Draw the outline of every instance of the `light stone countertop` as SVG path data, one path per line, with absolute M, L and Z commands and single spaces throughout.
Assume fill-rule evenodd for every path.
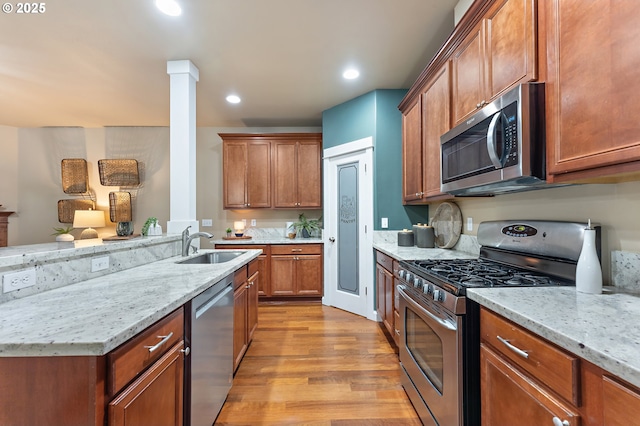
M 209 241 L 213 244 L 226 245 L 259 245 L 282 244 L 322 244 L 323 240 L 319 238 L 297 238 L 291 239 L 284 237 L 271 236 L 271 237 L 265 236 L 267 237 L 254 237 L 250 239 L 237 239 L 231 240 L 217 239 Z
M 531 287 L 527 288 L 505 288 L 467 289 L 467 297 L 586 360 L 639 387 L 640 387 L 640 326 L 640 294 L 618 292 L 612 287 L 605 287 L 604 294 L 596 295 L 577 293 L 575 287 Z
M 0 357 L 25 356 L 83 356 L 104 355 L 187 302 L 217 282 L 258 256 L 262 250 L 249 250 L 244 254 L 231 261 L 219 264 L 184 265 L 175 263 L 183 257 L 176 256 L 89 280 L 3 303 L 0 310 Z M 213 250 L 200 250 L 199 254 Z
M 419 248 L 415 246 L 409 247 L 403 247 L 393 243 L 374 243 L 373 248 L 382 252 L 398 260 L 409 260 L 432 259 L 473 259 L 479 257 L 477 255 L 462 251 L 448 249 L 434 248 Z

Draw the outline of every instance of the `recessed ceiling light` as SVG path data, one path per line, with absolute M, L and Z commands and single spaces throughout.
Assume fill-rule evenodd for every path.
M 348 79 L 355 79 L 359 77 L 359 71 L 355 69 L 349 69 L 343 72 L 343 78 Z
M 227 102 L 235 104 L 240 103 L 241 101 L 240 97 L 236 95 L 230 95 L 226 97 Z
M 155 4 L 157 8 L 165 14 L 171 16 L 178 16 L 182 14 L 182 10 L 179 4 L 174 0 L 155 0 Z

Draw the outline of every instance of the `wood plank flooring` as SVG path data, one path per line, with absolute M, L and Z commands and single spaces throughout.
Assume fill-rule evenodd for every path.
M 252 343 L 236 373 L 233 386 L 215 425 L 285 425 L 350 426 L 417 425 L 421 424 L 401 385 L 398 358 L 377 323 L 340 310 L 316 303 L 301 305 L 259 305 L 259 324 Z

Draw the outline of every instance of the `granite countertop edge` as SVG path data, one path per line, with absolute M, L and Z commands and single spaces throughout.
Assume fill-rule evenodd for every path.
M 63 356 L 101 356 L 106 354 L 178 308 L 225 277 L 259 256 L 263 250 L 249 250 L 231 261 L 219 264 L 198 264 L 184 265 L 175 263 L 183 257 L 176 256 L 37 294 L 3 303 L 0 312 L 0 357 Z M 199 250 L 200 254 L 214 250 Z
M 285 237 L 260 237 L 262 238 L 240 239 L 233 239 L 229 240 L 221 239 L 215 239 L 210 241 L 211 244 L 224 245 L 259 245 L 282 244 L 322 244 L 323 240 L 320 238 L 296 238 L 292 239 Z

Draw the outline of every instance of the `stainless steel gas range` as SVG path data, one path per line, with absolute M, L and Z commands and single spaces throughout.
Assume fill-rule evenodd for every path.
M 399 352 L 403 375 L 403 385 L 424 425 L 480 425 L 479 306 L 465 296 L 468 288 L 483 287 L 563 286 L 575 285 L 575 271 L 582 244 L 586 223 L 520 220 L 482 222 L 479 226 L 477 238 L 481 248 L 479 258 L 463 260 L 423 260 L 401 261 L 397 272 L 401 338 Z M 596 226 L 596 247 L 600 256 L 600 227 Z

